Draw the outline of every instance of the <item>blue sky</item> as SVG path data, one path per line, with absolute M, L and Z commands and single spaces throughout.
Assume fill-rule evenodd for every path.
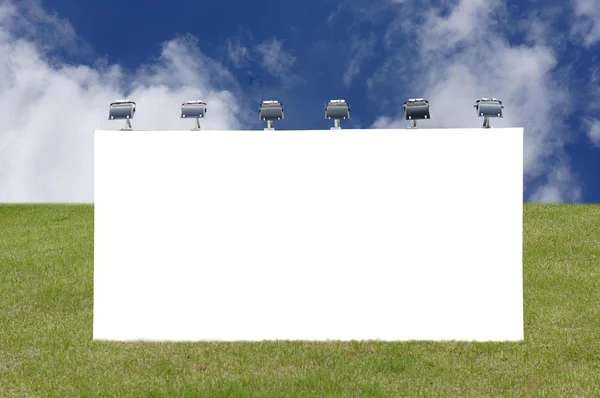
M 523 126 L 525 130 L 525 200 L 533 202 L 575 202 L 600 203 L 600 4 L 597 0 L 502 1 L 498 0 L 306 0 L 302 2 L 263 1 L 187 2 L 35 0 L 0 0 L 0 107 L 0 202 L 93 202 L 93 129 L 116 128 L 106 118 L 108 102 L 126 96 L 139 103 L 134 128 L 180 129 L 189 127 L 178 119 L 180 102 L 197 98 L 209 101 L 209 116 L 202 127 L 216 129 L 263 128 L 257 117 L 257 106 L 262 99 L 278 99 L 285 105 L 286 119 L 278 124 L 278 129 L 327 129 L 331 123 L 323 120 L 323 103 L 332 98 L 345 98 L 352 104 L 352 119 L 343 125 L 348 128 L 405 127 L 401 112 L 403 102 L 409 97 L 425 97 L 431 102 L 433 119 L 421 127 L 479 127 L 482 121 L 475 116 L 472 106 L 477 97 L 496 96 L 505 102 L 505 118 L 494 122 L 497 127 Z

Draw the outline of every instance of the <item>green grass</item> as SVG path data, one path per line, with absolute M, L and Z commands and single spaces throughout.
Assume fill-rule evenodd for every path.
M 1 205 L 0 210 L 0 396 L 320 396 L 509 396 L 600 396 L 600 206 L 568 205 L 526 205 L 524 212 L 524 273 L 525 341 L 518 343 L 351 342 L 347 343 L 272 342 L 254 343 L 118 343 L 92 341 L 93 271 L 93 205 Z

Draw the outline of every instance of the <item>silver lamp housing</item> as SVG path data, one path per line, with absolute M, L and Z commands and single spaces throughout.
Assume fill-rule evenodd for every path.
M 410 99 L 405 102 L 403 106 L 404 116 L 405 120 L 411 121 L 411 127 L 415 128 L 416 126 L 417 120 L 426 120 L 430 119 L 430 106 L 428 101 L 422 98 L 417 98 L 413 99 Z
M 200 130 L 200 119 L 206 117 L 207 111 L 207 103 L 203 101 L 187 101 L 182 104 L 181 109 L 181 119 L 194 118 L 196 122 L 195 127 L 191 130 Z
M 117 100 L 111 103 L 109 107 L 109 120 L 126 120 L 126 126 L 123 130 L 130 130 L 132 129 L 130 120 L 134 118 L 135 113 L 136 109 L 136 103 L 133 101 L 125 99 L 126 100 Z
M 503 111 L 504 107 L 501 101 L 495 98 L 483 97 L 485 98 L 478 99 L 473 107 L 476 109 L 478 117 L 484 117 L 483 128 L 491 128 L 490 118 L 503 118 Z
M 278 120 L 284 120 L 284 109 L 282 104 L 275 100 L 269 100 L 267 101 L 263 101 L 259 108 L 259 120 L 267 121 L 267 126 L 266 130 L 273 130 L 273 121 Z
M 350 117 L 350 106 L 346 101 L 342 99 L 336 100 L 331 100 L 325 104 L 325 119 L 329 120 L 334 119 L 334 127 L 331 129 L 341 129 L 341 120 L 348 120 Z

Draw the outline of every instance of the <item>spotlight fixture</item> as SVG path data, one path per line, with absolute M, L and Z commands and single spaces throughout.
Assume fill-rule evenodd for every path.
M 281 104 L 275 100 L 271 100 L 267 101 L 263 101 L 259 109 L 259 119 L 267 122 L 267 128 L 264 130 L 274 130 L 273 123 L 274 120 L 280 120 L 284 119 L 284 113 L 283 104 Z
M 120 130 L 124 131 L 128 131 L 132 130 L 131 121 L 134 116 L 136 108 L 136 103 L 132 101 L 128 100 L 117 100 L 110 104 L 109 111 L 109 120 L 126 120 L 126 127 Z
M 329 120 L 334 119 L 334 126 L 330 129 L 341 129 L 341 120 L 348 120 L 350 117 L 350 107 L 348 103 L 344 100 L 331 100 L 325 104 L 325 119 Z
M 420 97 L 415 99 L 410 99 L 405 102 L 403 106 L 405 120 L 409 120 L 411 123 L 410 128 L 417 128 L 417 120 L 425 120 L 430 119 L 430 109 L 429 102 Z
M 202 101 L 187 101 L 182 104 L 181 109 L 181 118 L 196 118 L 196 127 L 191 130 L 195 131 L 199 131 L 201 129 L 200 122 L 200 118 L 205 118 L 207 111 L 207 103 Z
M 494 98 L 485 98 L 485 97 L 476 101 L 476 104 L 473 106 L 476 108 L 478 117 L 484 117 L 483 128 L 491 128 L 490 118 L 496 117 L 501 118 L 503 117 L 503 113 L 502 109 L 504 108 L 501 101 Z

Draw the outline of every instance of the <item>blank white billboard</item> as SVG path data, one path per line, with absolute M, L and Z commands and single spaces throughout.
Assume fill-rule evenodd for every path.
M 522 240 L 523 170 L 523 129 L 437 129 L 288 131 L 95 131 L 95 234 L 93 339 L 105 340 L 220 341 L 247 340 L 433 340 L 512 341 L 523 340 Z

